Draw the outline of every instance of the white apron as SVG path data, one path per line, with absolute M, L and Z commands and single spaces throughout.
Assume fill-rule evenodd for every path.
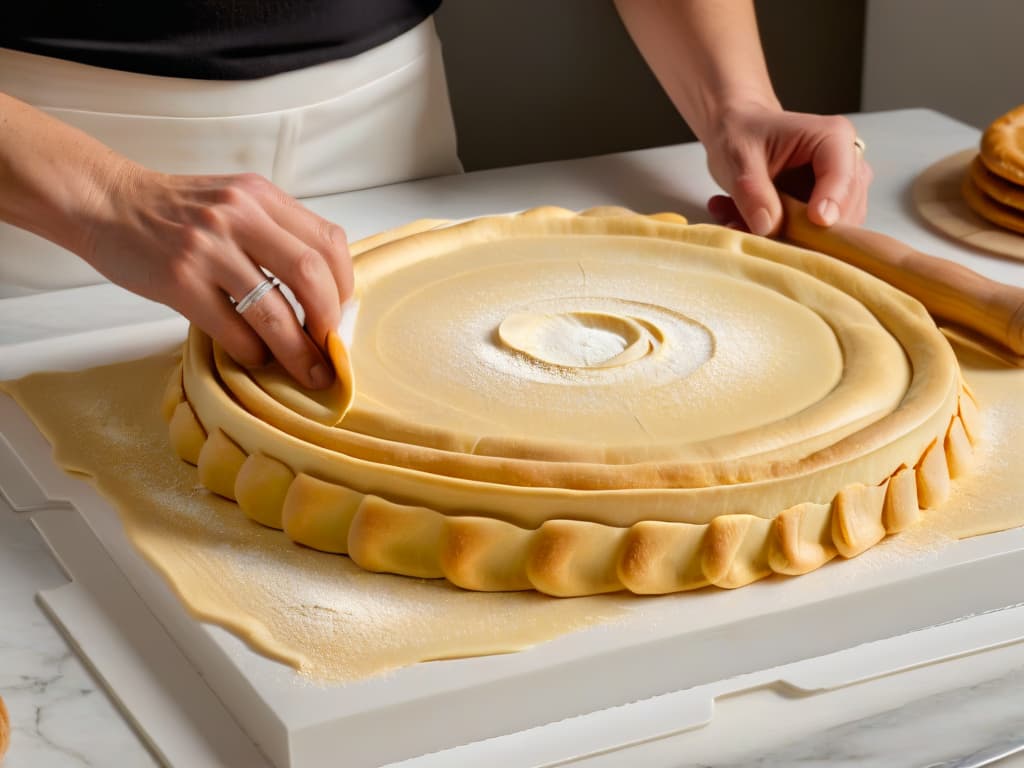
M 0 48 L 0 90 L 89 133 L 118 152 L 156 171 L 187 174 L 260 173 L 297 198 L 328 194 L 461 171 L 439 43 L 432 18 L 391 41 L 353 57 L 256 80 L 216 81 L 170 78 L 110 70 Z M 103 282 L 104 278 L 75 255 L 28 232 L 0 223 L 0 298 Z

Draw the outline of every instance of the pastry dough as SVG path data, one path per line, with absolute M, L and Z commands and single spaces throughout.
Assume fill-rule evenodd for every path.
M 354 387 L 347 350 L 336 333 L 330 332 L 327 339 L 328 357 L 335 370 L 339 372 L 331 386 L 324 390 L 306 390 L 296 387 L 294 379 L 275 361 L 263 368 L 253 370 L 251 374 L 255 382 L 272 397 L 302 416 L 327 426 L 332 426 L 338 423 L 351 406 L 354 393 Z
M 645 603 L 626 592 L 563 600 L 533 592 L 489 593 L 460 590 L 443 581 L 413 579 L 365 572 L 347 558 L 299 547 L 277 531 L 251 522 L 229 501 L 196 487 L 196 470 L 185 462 L 168 461 L 167 432 L 158 407 L 161 389 L 179 359 L 161 356 L 78 372 L 36 374 L 16 382 L 0 383 L 23 407 L 53 446 L 55 462 L 80 478 L 87 477 L 118 511 L 127 537 L 180 598 L 193 617 L 225 627 L 258 652 L 292 666 L 317 681 L 353 681 L 423 660 L 513 651 L 589 625 L 632 617 Z M 1024 525 L 1024 476 L 1014 458 L 1024 432 L 1024 370 L 1011 368 L 964 347 L 957 352 L 968 382 L 984 406 L 984 425 L 971 439 L 980 440 L 975 471 L 955 482 L 951 498 L 911 530 L 826 573 L 811 588 L 813 593 L 879 568 L 910 567 L 958 538 Z M 692 557 L 674 526 L 652 522 L 635 527 L 637 566 L 674 557 L 683 579 L 703 580 L 700 558 Z M 296 513 L 313 525 L 323 521 L 329 531 L 342 529 L 329 514 L 305 514 L 325 492 L 336 514 L 344 514 L 358 495 L 318 480 L 298 478 L 289 488 L 284 524 Z M 780 518 L 779 535 L 797 535 L 810 560 L 820 547 L 831 546 L 831 530 L 800 514 L 799 507 Z M 915 471 L 908 469 L 893 478 L 900 491 L 886 498 L 916 497 Z M 688 600 L 684 593 L 657 600 Z M 685 611 L 693 607 L 682 603 L 667 609 Z
M 71 373 L 38 373 L 15 382 L 0 382 L 0 389 L 13 395 L 51 443 L 56 464 L 94 486 L 112 504 L 130 543 L 163 579 L 195 620 L 215 623 L 238 636 L 250 648 L 319 682 L 359 680 L 422 661 L 514 652 L 590 626 L 620 620 L 640 604 L 632 595 L 616 594 L 561 600 L 534 592 L 494 593 L 465 591 L 437 579 L 428 581 L 366 572 L 349 559 L 300 547 L 274 529 L 253 523 L 231 502 L 198 486 L 194 466 L 168 458 L 167 427 L 160 413 L 161 388 L 180 361 L 180 355 L 161 355 Z M 282 523 L 288 531 L 325 525 L 323 536 L 340 529 L 334 515 L 343 515 L 354 493 L 302 476 L 291 483 Z M 281 483 L 275 467 L 266 476 L 269 486 Z M 272 464 L 251 462 L 257 477 Z M 247 507 L 260 515 L 273 505 Z M 256 494 L 260 486 L 245 484 Z M 320 514 L 305 514 L 315 506 Z
M 645 601 L 625 592 L 564 600 L 533 592 L 489 593 L 460 590 L 445 582 L 366 573 L 348 558 L 305 549 L 271 528 L 251 523 L 231 502 L 196 486 L 196 470 L 185 462 L 168 461 L 167 430 L 159 412 L 160 392 L 180 358 L 166 355 L 71 373 L 42 373 L 0 386 L 14 396 L 53 446 L 55 462 L 79 478 L 87 478 L 118 511 L 126 535 L 195 617 L 227 628 L 256 651 L 290 665 L 318 681 L 353 681 L 423 660 L 513 651 L 592 624 L 626 618 L 632 622 Z M 968 382 L 984 406 L 984 425 L 971 438 L 979 441 L 975 471 L 955 482 L 951 498 L 912 529 L 825 573 L 810 588 L 813 593 L 880 568 L 912 567 L 955 539 L 1024 525 L 1024 476 L 1015 458 L 1024 430 L 1024 370 L 1010 368 L 967 347 L 956 350 Z M 324 525 L 325 535 L 345 529 L 334 517 L 351 512 L 360 495 L 307 476 L 290 484 L 283 525 Z M 671 556 L 679 566 L 680 577 L 696 582 L 704 579 L 701 563 L 684 545 L 694 545 L 669 524 L 650 522 L 634 527 L 636 568 Z M 779 517 L 778 534 L 798 538 L 801 556 L 813 560 L 821 547 L 831 547 L 831 531 L 796 508 Z M 894 476 L 887 499 L 916 501 L 916 473 L 910 468 Z M 684 601 L 665 610 L 690 610 L 686 594 L 657 598 Z M 909 521 L 885 517 L 886 529 L 901 529 Z M 918 514 L 917 505 L 895 504 L 893 509 Z M 329 507 L 309 503 L 326 495 Z M 347 536 L 336 539 L 347 548 Z
M 852 557 L 917 519 L 920 509 L 940 506 L 950 490 L 950 476 L 967 465 L 977 405 L 963 388 L 955 355 L 921 305 L 885 283 L 828 257 L 720 227 L 687 224 L 675 215 L 644 217 L 614 208 L 584 214 L 546 207 L 515 216 L 492 217 L 405 237 L 362 253 L 354 262 L 361 303 L 350 359 L 358 377 L 352 408 L 336 428 L 296 408 L 291 396 L 264 386 L 194 328 L 164 405 L 178 456 L 198 464 L 201 482 L 219 494 L 238 500 L 246 514 L 308 546 L 346 554 L 365 569 L 448 580 L 469 590 L 540 590 L 560 597 L 618 591 L 665 593 L 708 585 L 738 587 L 772 573 L 802 574 L 838 555 Z

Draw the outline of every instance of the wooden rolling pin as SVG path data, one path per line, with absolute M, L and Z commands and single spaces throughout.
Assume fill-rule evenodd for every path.
M 1024 289 L 994 281 L 956 263 L 920 252 L 891 237 L 858 227 L 839 224 L 826 228 L 811 223 L 806 216 L 806 205 L 787 193 L 781 193 L 784 209 L 784 221 L 781 236 L 788 241 L 832 256 L 872 274 L 919 300 L 933 316 L 960 326 L 1024 359 Z

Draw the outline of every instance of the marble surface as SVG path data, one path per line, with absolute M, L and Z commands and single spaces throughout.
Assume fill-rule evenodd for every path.
M 580 761 L 585 766 L 842 766 L 928 766 L 966 756 L 1013 735 L 1024 736 L 1024 644 L 1017 645 L 855 686 L 834 694 L 798 697 L 770 689 L 716 703 L 715 721 L 704 729 Z M 13 734 L 4 768 L 63 768 L 67 766 L 151 766 L 159 763 L 42 610 L 34 595 L 66 580 L 25 513 L 15 514 L 0 498 L 0 691 L 10 710 Z M 579 207 L 613 200 L 643 210 L 676 208 L 700 220 L 699 202 L 712 190 L 698 148 L 691 146 L 505 170 L 376 190 L 317 201 L 316 206 L 338 220 L 360 222 L 351 234 L 358 236 L 418 216 L 463 216 L 553 202 Z M 918 110 L 854 117 L 868 143 L 877 175 L 868 226 L 905 238 L 918 247 L 943 256 L 961 256 L 965 264 L 998 277 L 1024 284 L 1024 267 L 965 252 L 916 225 L 906 207 L 906 188 L 914 173 L 936 158 L 977 141 L 977 131 L 934 113 Z M 20 306 L 4 308 L 0 301 L 0 344 L 15 338 L 24 342 L 47 336 L 48 330 L 26 329 Z M 165 309 L 137 307 L 139 318 L 165 318 Z M 609 199 L 609 189 L 632 188 L 630 199 Z M 1024 759 L 1017 758 L 998 765 L 1020 765 Z
M 716 763 L 721 768 L 745 766 L 761 768 L 825 765 L 835 767 L 934 765 L 973 755 L 978 756 L 990 746 L 1019 744 L 1024 734 L 1024 665 L 1010 670 L 998 677 L 947 691 L 819 732 L 812 737 L 792 742 L 766 753 L 736 762 Z
M 789 722 L 756 734 L 747 729 L 750 722 L 779 716 L 791 705 L 785 692 L 767 691 L 718 704 L 714 723 L 705 734 L 690 733 L 579 762 L 587 768 L 611 766 L 695 766 L 781 768 L 804 766 L 876 768 L 924 767 L 966 756 L 1024 733 L 1024 647 L 1012 647 L 866 684 L 840 694 L 847 700 L 830 705 L 803 696 L 805 709 L 784 715 Z M 159 765 L 122 715 L 33 599 L 36 592 L 62 584 L 65 578 L 25 514 L 16 514 L 0 500 L 0 691 L 10 710 L 13 744 L 2 768 L 146 767 Z M 903 688 L 905 700 L 893 707 L 892 691 L 885 688 Z M 998 762 L 999 766 L 1023 766 L 1024 756 Z
M 910 700 L 897 707 L 888 708 L 762 749 L 749 750 L 740 758 L 702 762 L 693 765 L 713 765 L 717 768 L 789 768 L 793 766 L 828 766 L 832 768 L 902 768 L 908 766 L 936 768 L 969 756 L 979 756 L 993 746 L 1019 743 L 1024 736 L 1024 665 L 1019 658 L 1017 664 L 991 677 Z M 902 675 L 891 681 L 907 688 L 912 697 L 916 691 L 913 678 L 899 680 Z M 874 699 L 876 706 L 887 700 L 877 691 L 871 694 L 866 686 L 864 693 Z M 1002 766 L 1012 764 L 1008 758 L 998 764 Z
M 2 768 L 60 768 L 82 766 L 146 767 L 159 765 L 106 694 L 42 610 L 34 596 L 40 591 L 64 584 L 67 580 L 25 513 L 16 513 L 0 498 L 0 694 L 8 707 L 12 729 L 11 746 Z

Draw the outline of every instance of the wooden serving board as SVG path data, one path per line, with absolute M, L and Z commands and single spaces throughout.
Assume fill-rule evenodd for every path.
M 969 165 L 978 152 L 977 148 L 970 148 L 948 156 L 930 166 L 916 178 L 912 188 L 912 198 L 915 209 L 925 221 L 939 231 L 959 242 L 992 253 L 1024 261 L 1024 236 L 1001 228 L 974 213 L 961 198 L 960 187 Z

